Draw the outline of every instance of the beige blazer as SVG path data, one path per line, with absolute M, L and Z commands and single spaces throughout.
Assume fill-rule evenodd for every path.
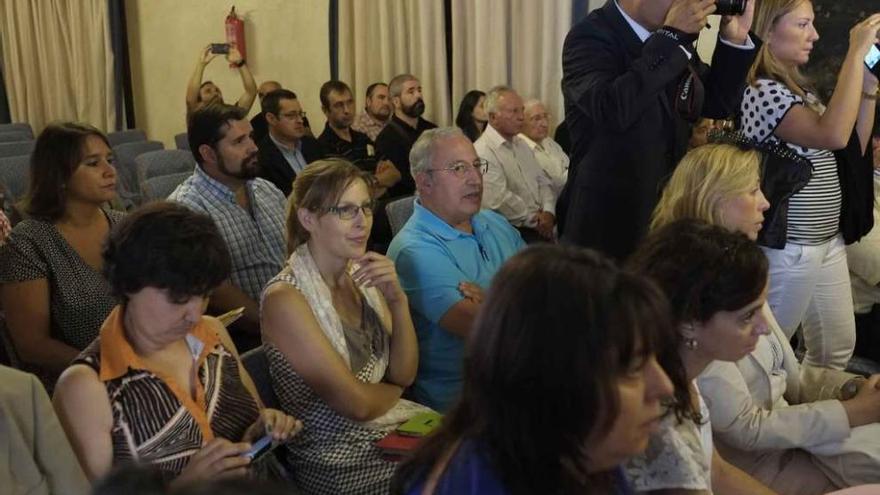
M 779 451 L 785 449 L 812 447 L 845 439 L 851 434 L 848 419 L 842 404 L 837 400 L 818 400 L 835 397 L 843 383 L 853 376 L 842 372 L 820 369 L 801 369 L 790 345 L 767 305 L 763 309 L 773 335 L 782 343 L 783 365 L 787 375 L 784 397 L 774 397 L 771 388 L 771 371 L 756 359 L 753 353 L 737 362 L 713 362 L 698 378 L 699 387 L 708 406 L 714 435 L 726 458 L 747 469 L 749 465 L 761 462 L 763 451 Z
M 0 493 L 8 495 L 87 495 L 90 491 L 90 486 L 55 414 L 47 394 L 39 381 L 35 376 L 0 365 L 0 439 Z

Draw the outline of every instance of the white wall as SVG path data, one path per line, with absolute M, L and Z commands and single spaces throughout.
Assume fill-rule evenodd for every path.
M 167 147 L 174 147 L 173 136 L 185 131 L 185 93 L 187 82 L 203 47 L 212 42 L 225 42 L 224 20 L 233 1 L 125 0 L 126 7 L 136 123 L 151 139 L 163 141 Z M 318 96 L 320 86 L 330 78 L 329 53 L 329 2 L 313 0 L 239 0 L 234 2 L 237 12 L 245 18 L 248 63 L 258 84 L 263 80 L 274 79 L 297 93 L 317 133 L 321 131 L 324 120 Z M 238 73 L 218 57 L 205 70 L 204 79 L 216 82 L 221 89 L 227 102 L 234 103 L 243 91 Z M 259 102 L 255 102 L 252 113 L 259 112 Z

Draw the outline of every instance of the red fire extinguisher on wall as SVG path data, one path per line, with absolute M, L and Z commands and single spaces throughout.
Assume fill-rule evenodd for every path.
M 225 20 L 225 24 L 226 40 L 230 45 L 234 45 L 241 55 L 243 61 L 247 60 L 245 38 L 244 24 L 243 19 L 238 16 L 235 11 L 235 7 L 233 6 Z M 230 64 L 230 67 L 236 67 L 236 64 Z

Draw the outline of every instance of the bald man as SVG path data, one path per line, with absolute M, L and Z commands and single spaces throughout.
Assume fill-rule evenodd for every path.
M 261 83 L 258 88 L 258 96 L 261 106 L 261 112 L 255 115 L 250 122 L 253 129 L 253 138 L 255 142 L 261 141 L 268 133 L 268 126 L 262 106 L 263 98 L 269 93 L 276 90 L 283 89 L 279 82 L 272 80 L 268 80 Z

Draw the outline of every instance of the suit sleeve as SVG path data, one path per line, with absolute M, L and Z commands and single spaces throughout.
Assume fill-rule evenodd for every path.
M 614 132 L 624 132 L 642 117 L 645 110 L 656 104 L 658 95 L 671 83 L 677 80 L 687 68 L 688 58 L 677 42 L 663 35 L 655 34 L 649 37 L 642 49 L 641 56 L 633 61 L 629 67 L 625 67 L 622 61 L 626 56 L 622 43 L 610 33 L 584 30 L 593 26 L 584 26 L 570 34 L 563 47 L 563 74 L 562 88 L 566 101 L 573 102 L 592 120 Z
M 712 65 L 704 74 L 703 80 L 706 91 L 706 98 L 702 112 L 704 117 L 716 119 L 726 119 L 737 114 L 746 84 L 746 78 L 749 71 L 761 46 L 761 41 L 754 35 L 750 33 L 750 37 L 756 47 L 749 49 L 738 48 L 721 42 L 720 37 L 713 54 Z
M 774 450 L 796 448 L 806 448 L 824 443 L 842 440 L 850 435 L 849 422 L 842 404 L 836 400 L 829 400 L 804 404 L 779 407 L 771 410 L 765 409 L 755 402 L 741 373 L 735 363 L 715 361 L 698 377 L 698 386 L 710 411 L 713 434 L 732 447 L 748 451 L 769 449 Z

